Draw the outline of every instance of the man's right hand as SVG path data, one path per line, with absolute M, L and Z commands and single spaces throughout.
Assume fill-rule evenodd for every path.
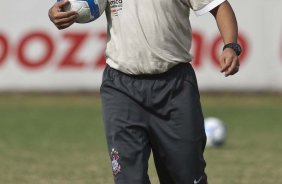
M 50 8 L 48 14 L 50 19 L 59 30 L 64 29 L 72 25 L 75 21 L 78 15 L 77 12 L 73 11 L 69 11 L 65 12 L 62 11 L 62 7 L 66 4 L 69 3 L 68 0 L 62 0 L 64 1 L 56 2 L 53 7 Z

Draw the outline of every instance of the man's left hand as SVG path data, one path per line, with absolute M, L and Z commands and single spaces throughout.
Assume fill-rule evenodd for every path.
M 228 75 L 233 75 L 239 71 L 239 65 L 240 67 L 239 58 L 236 54 L 234 50 L 230 48 L 225 48 L 220 58 L 221 69 L 221 73 L 224 73 L 225 77 L 230 76 Z

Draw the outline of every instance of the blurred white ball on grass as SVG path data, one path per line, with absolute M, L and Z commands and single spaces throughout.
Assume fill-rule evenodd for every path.
M 204 119 L 205 125 L 205 130 L 207 138 L 206 146 L 209 147 L 218 147 L 222 146 L 226 142 L 227 134 L 227 129 L 223 121 L 218 118 L 214 117 L 208 117 Z

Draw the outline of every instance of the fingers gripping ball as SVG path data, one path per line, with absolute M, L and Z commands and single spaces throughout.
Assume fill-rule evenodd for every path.
M 107 0 L 69 0 L 69 2 L 65 5 L 63 7 L 63 11 L 76 11 L 78 14 L 78 16 L 76 20 L 76 23 L 87 23 L 95 20 L 101 16 L 105 9 L 107 4 Z M 61 1 L 63 0 L 59 0 L 57 1 Z

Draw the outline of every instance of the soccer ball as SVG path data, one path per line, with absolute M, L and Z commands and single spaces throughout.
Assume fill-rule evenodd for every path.
M 101 16 L 105 9 L 107 4 L 107 0 L 69 0 L 69 4 L 68 2 L 63 8 L 63 11 L 75 11 L 78 13 L 78 17 L 75 22 L 78 23 L 87 23 L 95 20 Z M 57 0 L 60 1 L 62 0 Z
M 227 133 L 226 127 L 223 122 L 219 119 L 214 117 L 207 117 L 209 118 L 205 118 L 204 123 L 205 121 L 205 130 L 207 138 L 207 141 L 206 146 L 209 147 L 217 147 L 223 145 L 226 139 Z

